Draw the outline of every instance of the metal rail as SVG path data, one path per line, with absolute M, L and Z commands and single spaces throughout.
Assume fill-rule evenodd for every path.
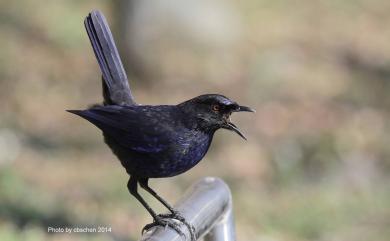
M 229 188 L 220 178 L 208 177 L 194 183 L 186 193 L 175 206 L 175 209 L 178 210 L 195 229 L 195 233 L 198 240 L 202 238 L 206 241 L 234 241 L 235 237 L 234 220 L 233 215 L 231 194 Z M 190 235 L 187 227 L 183 223 L 180 227 L 184 235 L 180 235 L 174 230 L 169 227 L 165 227 L 157 226 L 152 228 L 143 234 L 141 241 L 190 241 Z

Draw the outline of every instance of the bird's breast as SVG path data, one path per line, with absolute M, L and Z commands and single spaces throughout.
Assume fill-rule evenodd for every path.
M 161 163 L 161 170 L 166 170 L 171 175 L 169 176 L 174 176 L 184 172 L 195 166 L 198 162 L 199 163 L 207 152 L 211 142 L 212 137 L 202 132 L 194 132 L 190 131 L 188 132 L 181 132 L 185 135 L 178 136 L 170 151 L 171 154 L 169 158 L 162 162 Z

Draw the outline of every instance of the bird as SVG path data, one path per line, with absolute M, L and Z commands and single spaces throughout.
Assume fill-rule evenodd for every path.
M 156 225 L 168 226 L 182 234 L 176 222 L 171 222 L 169 218 L 179 220 L 189 228 L 192 240 L 196 240 L 194 227 L 186 221 L 184 217 L 150 187 L 148 183 L 150 178 L 164 178 L 176 176 L 187 171 L 199 163 L 207 153 L 215 132 L 220 129 L 226 129 L 234 132 L 246 140 L 242 132 L 231 121 L 230 115 L 235 112 L 255 112 L 251 107 L 243 106 L 221 94 L 204 94 L 175 105 L 141 105 L 136 103 L 130 90 L 130 86 L 113 38 L 104 15 L 99 10 L 93 10 L 85 19 L 84 23 L 96 57 L 102 72 L 103 103 L 94 105 L 84 110 L 66 110 L 85 119 L 102 131 L 105 142 L 120 161 L 129 176 L 127 187 L 129 192 L 143 205 L 153 218 L 153 222 L 145 226 L 143 230 L 147 230 Z M 169 210 L 170 214 L 157 214 L 138 192 L 138 185 L 152 195 Z

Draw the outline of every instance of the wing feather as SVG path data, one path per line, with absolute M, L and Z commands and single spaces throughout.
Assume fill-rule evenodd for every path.
M 84 118 L 96 126 L 112 138 L 119 144 L 134 151 L 145 153 L 155 153 L 160 152 L 168 148 L 171 143 L 172 126 L 168 124 L 169 115 L 169 111 L 163 111 L 159 112 L 153 111 L 148 111 L 148 107 L 142 106 L 131 106 L 127 107 L 119 106 L 98 106 L 90 109 L 79 111 L 68 111 Z

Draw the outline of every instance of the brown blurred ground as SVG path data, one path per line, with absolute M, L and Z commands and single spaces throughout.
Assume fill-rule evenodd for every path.
M 176 103 L 202 93 L 222 93 L 257 110 L 256 115 L 242 115 L 233 117 L 248 137 L 248 143 L 223 130 L 218 133 L 205 160 L 188 173 L 171 179 L 152 180 L 151 185 L 173 203 L 193 181 L 205 176 L 220 176 L 232 187 L 239 240 L 388 240 L 390 220 L 389 158 L 390 56 L 390 2 L 382 0 L 298 1 L 183 1 L 135 1 L 134 5 L 123 7 L 121 12 L 129 15 L 113 14 L 123 2 L 91 1 L 0 1 L 0 172 L 0 240 L 110 240 L 139 239 L 142 226 L 151 220 L 147 213 L 128 193 L 125 185 L 128 177 L 103 142 L 96 128 L 64 111 L 70 108 L 82 108 L 101 100 L 99 71 L 83 27 L 83 18 L 92 9 L 101 9 L 116 27 L 122 49 L 126 53 L 131 86 L 138 101 L 145 104 Z M 112 234 L 94 234 L 48 235 L 47 226 L 94 226 L 98 224 L 112 227 Z M 121 26 L 118 19 L 127 19 L 128 25 Z

